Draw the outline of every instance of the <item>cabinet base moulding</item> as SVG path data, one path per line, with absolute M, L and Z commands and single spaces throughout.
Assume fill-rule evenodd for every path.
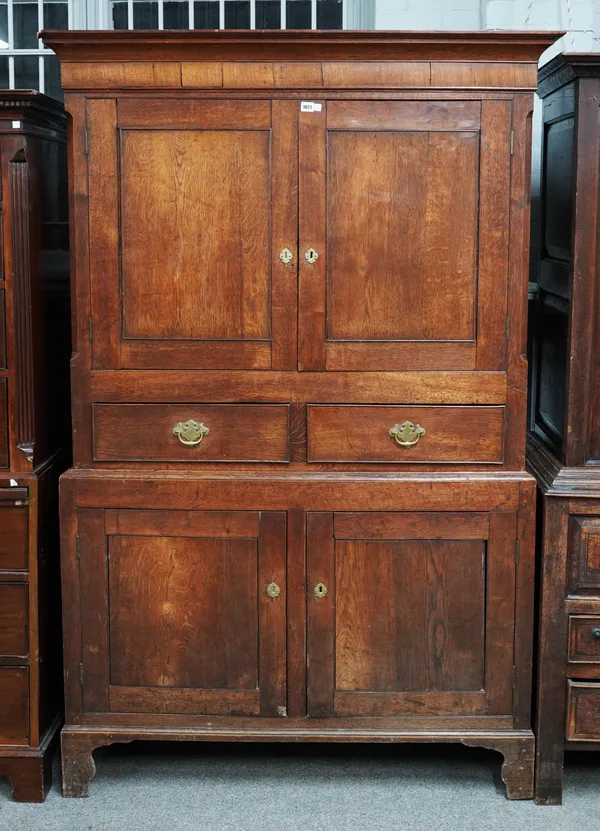
M 64 797 L 89 797 L 90 784 L 96 772 L 93 756 L 94 749 L 117 743 L 127 743 L 140 740 L 151 741 L 277 742 L 396 743 L 461 743 L 469 747 L 480 747 L 500 752 L 504 757 L 501 774 L 509 799 L 531 799 L 533 795 L 534 755 L 535 740 L 531 730 L 505 731 L 452 731 L 375 729 L 326 729 L 316 725 L 305 728 L 270 728 L 224 729 L 200 728 L 166 729 L 146 728 L 139 730 L 112 728 L 90 730 L 79 727 L 65 727 L 61 733 L 63 792 Z
M 61 722 L 57 720 L 47 731 L 39 746 L 35 748 L 27 747 L 0 748 L 0 775 L 9 778 L 11 785 L 11 795 L 16 802 L 43 803 L 52 781 L 52 760 L 57 746 Z

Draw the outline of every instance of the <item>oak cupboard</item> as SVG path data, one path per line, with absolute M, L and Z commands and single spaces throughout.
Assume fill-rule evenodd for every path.
M 62 480 L 62 549 L 67 713 L 62 738 L 65 795 L 88 794 L 95 746 L 142 738 L 215 741 L 443 741 L 490 747 L 504 754 L 503 775 L 510 798 L 531 798 L 533 790 L 533 739 L 530 716 L 533 592 L 534 481 L 524 470 L 526 424 L 526 317 L 530 128 L 538 56 L 555 35 L 534 33 L 243 32 L 53 33 L 43 36 L 59 56 L 73 130 L 70 144 L 77 295 L 73 377 L 74 467 Z
M 1 90 L 0 95 L 0 774 L 9 778 L 15 800 L 43 802 L 51 757 L 62 722 L 62 703 L 58 504 L 58 477 L 70 463 L 68 366 L 70 347 L 69 314 L 69 266 L 66 117 L 62 104 L 36 92 Z
M 597 348 L 598 291 L 598 252 L 597 223 L 600 204 L 598 194 L 600 130 L 598 124 L 598 97 L 600 93 L 600 56 L 592 54 L 562 54 L 540 70 L 540 93 L 544 103 L 543 240 L 537 289 L 533 302 L 531 426 L 527 450 L 528 466 L 540 485 L 543 526 L 540 537 L 542 582 L 539 620 L 536 800 L 544 805 L 561 803 L 564 749 L 600 749 L 598 645 L 600 636 L 600 563 L 599 558 L 600 500 L 598 396 L 600 363 Z

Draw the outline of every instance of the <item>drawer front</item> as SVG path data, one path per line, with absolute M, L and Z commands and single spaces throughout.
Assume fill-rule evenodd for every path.
M 568 659 L 571 663 L 600 663 L 600 616 L 570 616 L 569 620 Z
M 29 711 L 29 676 L 27 667 L 0 667 L 0 744 L 27 744 L 29 733 L 28 725 Z
M 566 739 L 572 741 L 600 741 L 600 683 L 578 683 L 568 680 L 568 701 Z
M 313 462 L 416 463 L 503 463 L 503 451 L 504 407 L 339 406 L 313 405 L 308 407 L 308 459 Z
M 28 510 L 27 506 L 3 505 L 0 501 L 0 569 L 7 570 L 26 570 L 28 566 Z
M 24 583 L 0 583 L 0 656 L 26 657 L 28 653 L 28 585 Z
M 287 462 L 289 458 L 289 405 L 195 405 L 141 404 L 129 405 L 95 404 L 94 409 L 94 461 L 230 462 Z
M 600 517 L 572 516 L 569 521 L 569 593 L 577 595 L 588 595 L 600 597 Z

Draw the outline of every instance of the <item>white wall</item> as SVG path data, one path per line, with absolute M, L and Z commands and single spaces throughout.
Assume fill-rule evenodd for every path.
M 567 35 L 563 38 L 560 48 L 570 51 L 596 51 L 600 49 L 600 0 L 376 0 L 376 29 L 448 29 L 452 30 L 487 29 L 549 29 L 567 30 Z M 546 58 L 558 50 L 557 46 Z

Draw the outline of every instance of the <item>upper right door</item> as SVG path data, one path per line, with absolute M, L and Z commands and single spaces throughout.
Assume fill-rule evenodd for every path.
M 306 371 L 506 370 L 507 301 L 511 164 L 512 102 L 506 100 L 425 100 L 321 101 L 300 107 L 300 271 L 299 368 Z

